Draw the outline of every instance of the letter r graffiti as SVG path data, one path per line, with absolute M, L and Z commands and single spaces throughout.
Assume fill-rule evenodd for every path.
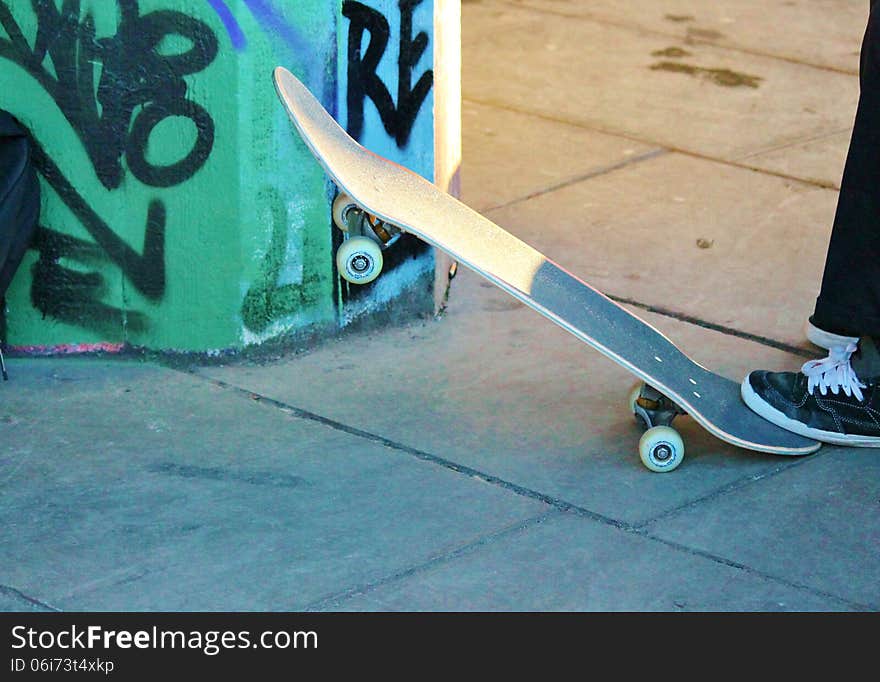
M 377 108 L 385 130 L 393 137 L 400 149 L 406 146 L 417 115 L 433 84 L 433 71 L 429 69 L 412 86 L 412 72 L 427 47 L 428 37 L 424 31 L 412 38 L 414 9 L 424 0 L 399 0 L 400 26 L 397 105 L 376 71 L 388 45 L 391 30 L 388 21 L 380 12 L 354 0 L 343 0 L 342 14 L 350 20 L 347 57 L 348 62 L 347 81 L 348 133 L 357 140 L 363 131 L 364 117 L 364 101 L 369 97 Z M 369 34 L 369 42 L 364 50 L 362 46 L 365 32 Z

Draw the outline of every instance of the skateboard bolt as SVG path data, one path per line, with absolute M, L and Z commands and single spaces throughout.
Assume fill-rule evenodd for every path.
M 672 455 L 672 451 L 670 447 L 666 444 L 660 444 L 653 450 L 652 454 L 655 460 L 662 462 L 668 460 Z
M 370 265 L 369 259 L 362 255 L 357 255 L 351 262 L 351 269 L 359 273 L 365 272 L 369 269 Z

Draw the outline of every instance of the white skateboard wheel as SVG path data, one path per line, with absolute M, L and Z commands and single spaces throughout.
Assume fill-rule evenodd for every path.
M 672 428 L 668 426 L 656 426 L 649 429 L 644 433 L 639 442 L 639 452 L 642 463 L 650 470 L 656 472 L 666 472 L 671 471 L 678 467 L 684 457 L 684 443 L 679 434 Z
M 335 225 L 344 232 L 349 232 L 349 226 L 347 218 L 350 211 L 358 209 L 357 205 L 346 193 L 339 193 L 332 203 L 332 218 Z
M 376 279 L 382 270 L 383 258 L 380 246 L 368 237 L 356 236 L 345 240 L 338 250 L 336 256 L 336 262 L 338 270 L 342 278 L 351 283 L 358 284 L 366 284 Z

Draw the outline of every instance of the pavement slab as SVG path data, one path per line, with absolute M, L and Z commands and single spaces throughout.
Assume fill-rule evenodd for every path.
M 699 0 L 664 0 L 660 2 L 645 2 L 610 0 L 591 0 L 588 4 L 566 0 L 510 0 L 494 4 L 514 4 L 542 12 L 551 12 L 567 17 L 579 17 L 602 23 L 640 29 L 667 36 L 684 49 L 697 44 L 712 44 L 822 68 L 856 74 L 858 70 L 860 44 L 868 14 L 868 3 L 850 0 L 825 0 L 805 2 L 801 0 L 719 0 L 709 3 Z
M 851 126 L 844 131 L 822 135 L 815 139 L 782 145 L 778 148 L 742 156 L 737 160 L 740 165 L 784 177 L 800 179 L 807 183 L 837 191 L 840 185 L 851 135 Z
M 669 153 L 648 158 L 489 213 L 489 217 L 589 283 L 609 294 L 671 310 L 731 329 L 771 339 L 795 347 L 804 345 L 803 327 L 818 294 L 837 196 L 834 191 L 680 154 Z
M 858 80 L 853 75 L 712 44 L 694 44 L 680 57 L 669 56 L 670 38 L 635 25 L 603 23 L 575 15 L 564 15 L 503 2 L 466 3 L 463 16 L 463 62 L 480 66 L 463 70 L 463 95 L 466 100 L 513 109 L 701 156 L 733 162 L 744 156 L 851 128 L 858 95 Z
M 860 606 L 791 582 L 782 577 L 764 574 L 713 557 L 690 552 L 639 534 L 629 533 L 568 514 L 549 518 L 448 563 L 428 566 L 390 586 L 380 585 L 366 589 L 334 605 L 339 610 L 365 610 L 558 611 L 654 611 L 671 612 L 694 611 L 863 611 Z
M 0 555 L 0 594 L 8 606 L 94 611 L 121 610 L 298 610 L 345 585 L 382 576 L 536 516 L 549 508 L 543 503 L 473 479 L 309 420 L 298 419 L 240 393 L 232 392 L 190 375 L 149 365 L 93 361 L 11 360 L 16 386 L 15 402 L 3 405 L 0 469 L 0 525 L 5 529 Z
M 838 449 L 827 449 L 824 456 L 802 467 L 793 467 L 729 495 L 720 495 L 700 505 L 648 524 L 648 530 L 652 535 L 710 553 L 722 555 L 739 564 L 750 566 L 759 571 L 788 576 L 790 580 L 822 592 L 836 594 L 871 611 L 880 610 L 880 458 L 876 449 Z
M 546 120 L 536 116 L 465 101 L 462 106 L 463 126 L 463 151 L 462 200 L 476 210 L 483 212 L 599 174 L 657 153 L 658 148 L 616 136 L 607 135 L 580 127 Z

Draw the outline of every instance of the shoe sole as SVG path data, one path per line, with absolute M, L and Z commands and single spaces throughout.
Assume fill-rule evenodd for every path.
M 792 419 L 767 403 L 753 390 L 747 376 L 741 385 L 741 396 L 746 405 L 753 411 L 763 418 L 784 429 L 811 439 L 830 444 L 852 447 L 880 448 L 880 437 L 848 435 L 816 429 Z

